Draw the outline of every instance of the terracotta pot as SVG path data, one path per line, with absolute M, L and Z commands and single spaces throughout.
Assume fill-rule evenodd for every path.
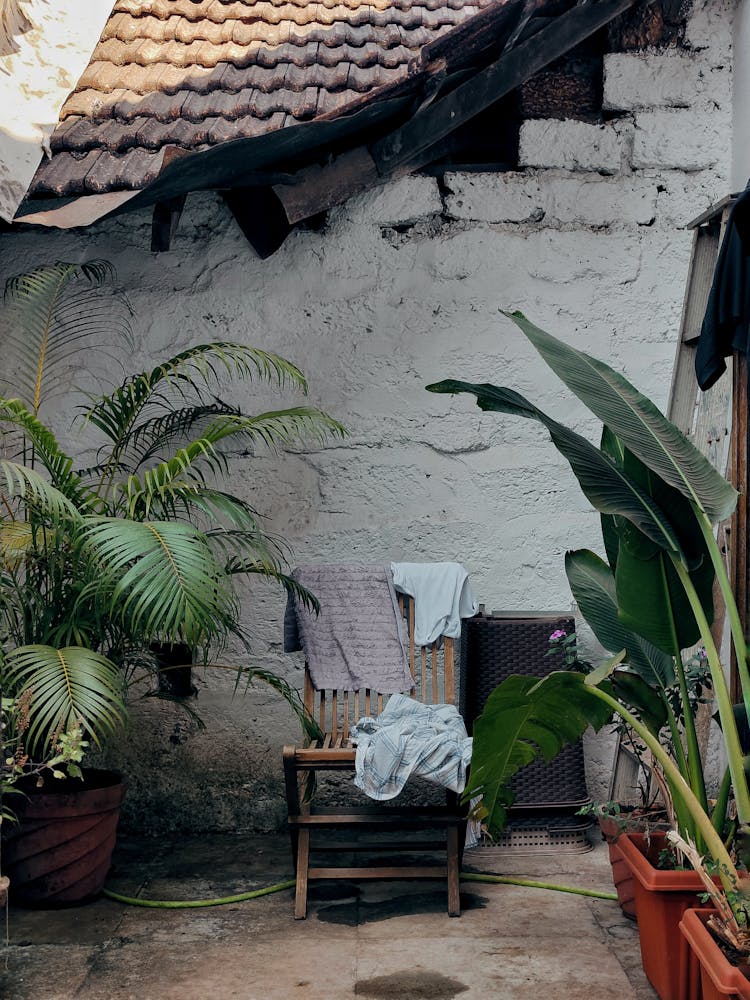
M 706 926 L 706 921 L 713 911 L 709 909 L 687 909 L 678 925 L 683 936 L 685 978 L 683 984 L 683 1000 L 750 1000 L 750 981 L 739 968 L 729 961 Z
M 681 938 L 679 923 L 684 911 L 699 904 L 698 894 L 704 890 L 699 876 L 692 870 L 676 871 L 657 869 L 655 865 L 660 852 L 668 845 L 665 833 L 652 833 L 648 839 L 643 834 L 631 833 L 621 835 L 617 844 L 634 877 L 635 898 L 642 962 L 647 977 L 662 1000 L 684 1000 L 681 990 L 681 979 L 684 975 L 681 966 Z
M 598 821 L 603 837 L 608 844 L 609 858 L 612 869 L 613 879 L 618 898 L 618 902 L 624 914 L 631 919 L 636 920 L 635 887 L 634 878 L 628 865 L 625 861 L 617 844 L 618 839 L 626 832 L 661 831 L 669 829 L 669 824 L 654 817 L 664 817 L 663 810 L 641 811 L 635 812 L 623 812 L 618 817 L 610 816 L 599 816 Z
M 608 846 L 609 858 L 612 869 L 613 880 L 619 904 L 624 914 L 631 919 L 636 919 L 634 878 L 628 865 L 625 861 L 617 842 L 622 833 L 622 829 L 615 819 L 611 817 L 599 817 L 599 826 Z
M 10 880 L 10 898 L 13 903 L 28 907 L 62 907 L 88 902 L 100 893 L 110 866 L 120 808 L 126 785 L 119 773 L 88 768 L 84 773 L 84 782 L 69 779 L 56 785 L 49 781 L 41 790 L 25 789 L 27 797 L 14 800 L 14 811 L 18 817 L 18 823 L 3 824 L 3 867 Z

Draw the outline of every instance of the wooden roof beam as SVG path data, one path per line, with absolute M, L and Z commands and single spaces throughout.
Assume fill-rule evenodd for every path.
M 545 21 L 544 26 L 526 37 L 536 20 L 532 17 L 524 23 L 522 39 L 512 48 L 504 51 L 496 61 L 445 96 L 436 98 L 406 123 L 368 147 L 360 147 L 336 157 L 327 165 L 310 167 L 296 173 L 293 182 L 273 185 L 272 191 L 282 206 L 290 225 L 344 202 L 354 195 L 397 177 L 414 172 L 435 158 L 434 145 L 469 119 L 507 95 L 546 66 L 565 54 L 639 0 L 590 0 L 578 4 L 563 14 Z

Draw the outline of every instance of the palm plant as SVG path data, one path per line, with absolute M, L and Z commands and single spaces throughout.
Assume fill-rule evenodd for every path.
M 97 744 L 122 721 L 124 710 L 124 680 L 133 667 L 154 662 L 148 651 L 153 643 L 185 643 L 200 651 L 205 661 L 233 639 L 247 647 L 234 580 L 240 574 L 259 574 L 296 591 L 314 607 L 316 600 L 285 573 L 285 549 L 263 531 L 259 516 L 248 502 L 220 488 L 216 481 L 231 465 L 226 443 L 279 447 L 299 440 L 343 434 L 341 424 L 313 407 L 299 406 L 248 415 L 216 395 L 226 379 L 254 379 L 306 393 L 306 379 L 296 366 L 275 354 L 224 340 L 191 347 L 148 370 L 126 377 L 111 393 L 90 395 L 80 410 L 87 429 L 104 439 L 91 466 L 79 470 L 40 415 L 60 385 L 73 356 L 118 332 L 127 345 L 130 311 L 121 295 L 102 293 L 113 282 L 113 271 L 104 261 L 79 265 L 60 262 L 11 279 L 6 288 L 3 346 L 14 381 L 0 380 L 0 422 L 11 457 L 0 460 L 0 546 L 3 555 L 0 607 L 0 686 L 8 696 L 30 687 L 33 691 L 32 721 L 26 734 L 27 750 L 43 758 L 60 732 L 79 722 Z M 292 690 L 270 672 L 245 669 L 245 677 L 267 680 L 291 701 L 305 725 L 310 724 Z
M 738 842 L 747 835 L 750 818 L 750 793 L 738 728 L 724 672 L 710 629 L 713 580 L 718 581 L 729 618 L 743 695 L 743 713 L 750 717 L 750 680 L 745 639 L 713 525 L 731 515 L 738 494 L 653 403 L 607 365 L 559 341 L 517 313 L 510 316 L 565 385 L 605 424 L 601 449 L 560 424 L 511 389 L 449 380 L 427 387 L 432 392 L 473 394 L 481 408 L 540 420 L 571 467 L 587 499 L 601 512 L 609 566 L 591 552 L 567 553 L 567 571 L 575 596 L 605 647 L 618 652 L 593 672 L 559 671 L 540 681 L 525 677 L 511 677 L 492 693 L 475 728 L 475 748 L 467 796 L 481 795 L 490 828 L 502 827 L 511 798 L 508 782 L 513 773 L 539 755 L 551 759 L 566 742 L 578 738 L 589 724 L 598 729 L 616 714 L 636 732 L 662 770 L 674 803 L 680 830 L 675 839 L 687 847 L 690 860 L 700 865 L 702 856 L 693 846 L 696 842 L 717 867 L 723 886 L 721 901 L 726 937 L 746 944 L 750 910 L 750 892 L 720 834 L 730 778 L 739 822 Z M 700 639 L 705 649 L 727 756 L 729 777 L 723 785 L 723 802 L 709 815 L 687 683 L 679 651 Z M 682 728 L 670 697 L 648 697 L 648 690 L 665 694 L 675 681 L 680 697 Z

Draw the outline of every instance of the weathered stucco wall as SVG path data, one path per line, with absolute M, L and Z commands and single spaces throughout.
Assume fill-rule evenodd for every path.
M 142 212 L 74 233 L 30 232 L 2 238 L 2 277 L 53 258 L 105 257 L 112 261 L 136 311 L 137 367 L 208 337 L 232 338 L 280 352 L 300 364 L 310 378 L 311 399 L 348 426 L 346 441 L 286 454 L 241 457 L 233 485 L 268 515 L 270 528 L 291 543 L 297 561 L 461 560 L 470 571 L 478 598 L 490 608 L 567 610 L 571 605 L 562 562 L 566 548 L 598 545 L 598 520 L 540 428 L 526 421 L 483 414 L 468 399 L 429 395 L 424 384 L 449 376 L 507 384 L 593 438 L 599 429 L 563 390 L 501 310 L 521 309 L 538 324 L 616 365 L 662 406 L 667 399 L 691 241 L 684 224 L 728 191 L 731 156 L 731 3 L 712 0 L 697 7 L 688 25 L 688 49 L 607 56 L 604 105 L 617 116 L 604 125 L 540 120 L 524 123 L 521 138 L 522 170 L 507 174 L 460 173 L 404 180 L 333 210 L 323 232 L 297 232 L 270 261 L 258 261 L 217 196 L 191 196 L 171 251 L 157 256 L 149 253 L 150 215 Z M 282 820 L 280 747 L 296 730 L 284 705 L 261 689 L 233 699 L 231 675 L 207 671 L 196 703 L 208 727 L 199 733 L 176 708 L 151 702 L 134 706 L 128 738 L 111 754 L 132 777 L 128 821 L 146 828 L 274 827 Z M 257 583 L 247 593 L 243 614 L 255 641 L 256 660 L 299 680 L 301 664 L 281 653 L 282 595 Z M 589 741 L 590 791 L 605 798 L 612 745 Z M 243 389 L 237 395 L 249 406 L 267 405 L 268 396 Z

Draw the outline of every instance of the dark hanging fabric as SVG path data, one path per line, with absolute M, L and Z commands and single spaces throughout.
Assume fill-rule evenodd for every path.
M 719 253 L 695 359 L 697 382 L 704 392 L 713 385 L 726 369 L 725 358 L 737 350 L 748 354 L 748 340 L 750 336 L 750 187 L 739 196 L 730 213 Z

